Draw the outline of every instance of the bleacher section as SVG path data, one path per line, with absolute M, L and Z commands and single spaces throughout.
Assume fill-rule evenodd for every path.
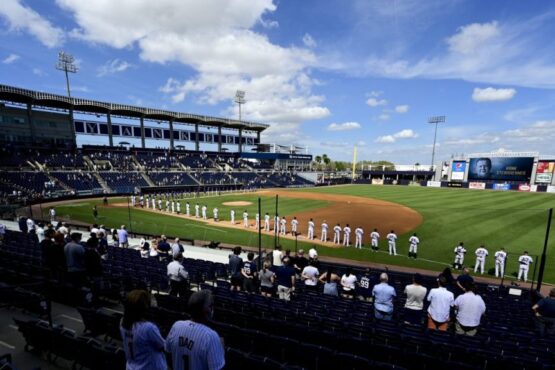
M 190 177 L 188 173 L 180 172 L 150 172 L 148 175 L 153 181 L 156 185 L 161 186 L 191 185 L 199 185 L 196 181 Z
M 91 173 L 85 172 L 51 172 L 50 175 L 51 175 L 78 192 L 84 191 L 101 190 L 102 188 L 98 181 Z
M 136 189 L 140 187 L 144 187 L 148 186 L 148 184 L 141 174 L 136 172 L 100 172 L 100 176 L 105 180 L 108 185 L 114 192 L 119 193 L 131 193 L 136 192 Z

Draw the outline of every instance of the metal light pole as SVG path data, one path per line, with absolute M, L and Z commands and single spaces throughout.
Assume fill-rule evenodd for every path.
M 235 100 L 234 100 L 238 105 L 238 118 L 240 122 L 242 118 L 241 105 L 246 103 L 245 96 L 245 91 L 239 90 L 237 90 L 235 96 Z
M 435 155 L 435 151 L 437 135 L 437 131 L 438 123 L 444 123 L 446 119 L 446 116 L 433 116 L 428 119 L 428 123 L 432 123 L 435 124 L 434 139 L 432 151 L 431 170 L 434 171 L 433 174 L 433 180 L 435 180 L 435 172 L 434 167 Z
M 76 73 L 78 70 L 74 62 L 75 62 L 73 55 L 63 52 L 65 51 L 60 51 L 58 55 L 58 61 L 55 67 L 59 70 L 65 72 L 66 84 L 68 97 L 71 97 L 69 78 L 68 73 Z

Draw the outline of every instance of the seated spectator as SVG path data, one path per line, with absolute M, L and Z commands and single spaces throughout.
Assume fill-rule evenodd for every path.
M 290 266 L 290 261 L 288 257 L 287 257 L 282 260 L 283 263 L 284 264 L 277 269 L 276 274 L 278 285 L 277 289 L 279 298 L 284 300 L 289 301 L 291 297 L 291 293 L 295 290 L 295 272 L 292 266 Z
M 349 298 L 353 298 L 354 297 L 355 289 L 355 284 L 357 283 L 357 279 L 355 275 L 352 273 L 352 269 L 348 268 L 345 273 L 342 277 L 340 283 L 341 281 L 342 292 L 342 296 Z
M 544 337 L 547 336 L 551 338 L 555 337 L 555 287 L 550 290 L 549 296 L 543 298 L 536 303 L 532 308 L 535 314 L 536 318 L 536 326 L 538 330 L 540 337 Z
M 407 297 L 406 302 L 404 308 L 404 319 L 405 323 L 416 325 L 422 325 L 422 313 L 424 304 L 424 300 L 426 297 L 427 289 L 422 286 L 422 276 L 418 273 L 413 275 L 413 284 L 407 285 L 404 291 Z
M 456 318 L 456 333 L 461 335 L 474 336 L 477 332 L 480 322 L 482 316 L 485 312 L 486 308 L 483 299 L 475 293 L 475 287 L 473 282 L 464 282 L 463 287 L 465 293 L 457 297 L 454 303 L 454 305 L 457 311 Z
M 170 281 L 170 290 L 169 294 L 173 296 L 177 296 L 184 297 L 188 288 L 188 281 L 189 275 L 182 264 L 183 258 L 182 254 L 178 254 L 174 258 L 174 260 L 167 265 L 167 275 Z
M 146 316 L 150 303 L 150 296 L 145 290 L 133 290 L 128 294 L 124 303 L 124 314 L 120 329 L 122 340 L 127 362 L 126 369 L 142 369 L 165 370 L 168 368 L 164 351 L 165 342 L 161 335 L 157 326 L 151 322 L 146 320 Z
M 231 279 L 231 290 L 240 291 L 242 286 L 242 276 L 241 272 L 243 267 L 243 261 L 240 256 L 242 249 L 238 246 L 233 249 L 233 253 L 229 255 L 229 271 Z
M 258 275 L 260 280 L 260 289 L 262 295 L 268 297 L 272 297 L 274 293 L 274 289 L 275 273 L 270 269 L 271 265 L 271 261 L 264 261 L 263 268 L 259 271 Z
M 375 318 L 381 320 L 391 321 L 393 313 L 393 299 L 397 296 L 394 288 L 388 284 L 388 276 L 385 272 L 380 275 L 380 284 L 374 286 L 372 293 L 374 300 Z
M 167 337 L 165 348 L 167 352 L 171 354 L 173 369 L 204 369 L 217 370 L 222 369 L 225 365 L 224 347 L 222 341 L 216 332 L 209 327 L 207 323 L 211 320 L 213 313 L 214 299 L 210 290 L 203 290 L 192 294 L 188 302 L 188 309 L 191 315 L 192 320 L 182 321 L 177 321 L 172 327 Z
M 338 296 L 338 292 L 337 285 L 340 280 L 339 276 L 333 272 L 332 268 L 329 268 L 327 272 L 322 274 L 319 279 L 320 281 L 324 283 L 323 294 L 335 296 Z
M 434 329 L 443 331 L 447 331 L 450 318 L 450 310 L 454 303 L 454 294 L 446 289 L 447 283 L 445 276 L 441 276 L 437 279 L 439 288 L 431 289 L 427 299 L 430 303 L 428 310 L 428 323 L 427 327 L 430 329 Z
M 313 266 L 313 262 L 310 262 L 308 266 L 305 267 L 302 271 L 301 278 L 304 282 L 306 287 L 316 288 L 318 283 L 318 279 L 320 275 L 320 274 L 317 268 Z

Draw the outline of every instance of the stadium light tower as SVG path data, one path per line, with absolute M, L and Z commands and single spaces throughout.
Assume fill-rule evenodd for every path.
M 245 91 L 239 90 L 237 90 L 235 96 L 235 100 L 234 100 L 238 105 L 238 114 L 239 120 L 240 122 L 242 118 L 241 105 L 246 103 L 245 96 Z
M 438 123 L 444 123 L 446 120 L 446 116 L 431 116 L 433 117 L 429 117 L 428 122 L 429 123 L 435 124 L 434 139 L 432 151 L 432 155 L 431 170 L 433 171 L 434 169 L 435 151 L 437 135 L 437 131 Z M 433 180 L 435 180 L 435 172 L 434 170 L 433 176 Z
M 71 97 L 69 78 L 68 73 L 75 73 L 79 70 L 75 64 L 74 56 L 63 51 L 60 51 L 58 55 L 58 61 L 56 65 L 56 69 L 65 72 L 66 84 L 68 97 Z

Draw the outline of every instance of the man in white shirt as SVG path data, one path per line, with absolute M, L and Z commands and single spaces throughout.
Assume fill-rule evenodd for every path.
M 264 230 L 267 232 L 271 231 L 270 230 L 270 217 L 268 213 L 266 213 L 264 217 Z
M 424 305 L 424 301 L 426 297 L 427 289 L 422 284 L 422 276 L 417 273 L 413 275 L 413 283 L 406 286 L 404 292 L 407 297 L 406 302 L 404 308 L 404 319 L 405 323 L 416 325 L 422 325 L 422 313 Z
M 355 229 L 355 248 L 362 249 L 362 240 L 364 232 L 362 228 L 360 226 Z
M 169 294 L 173 296 L 185 296 L 187 289 L 187 280 L 189 276 L 188 273 L 182 265 L 183 257 L 181 253 L 177 253 L 174 257 L 174 260 L 167 265 L 167 275 L 170 281 L 170 290 Z
M 447 281 L 443 275 L 438 278 L 438 288 L 431 289 L 427 299 L 430 303 L 428 310 L 428 328 L 438 330 L 447 331 L 450 317 L 450 310 L 454 305 L 454 294 L 446 289 Z
M 397 236 L 394 231 L 395 230 L 391 230 L 391 231 L 386 237 L 388 241 L 389 253 L 391 255 L 397 255 L 396 250 L 396 244 Z
M 285 217 L 283 217 L 280 222 L 281 225 L 280 232 L 281 235 L 286 235 L 287 231 L 286 232 L 287 221 Z
M 458 246 L 454 248 L 455 258 L 453 266 L 456 269 L 462 269 L 464 261 L 464 257 L 467 251 L 464 247 L 464 243 L 460 242 Z
M 207 206 L 205 205 L 203 205 L 201 209 L 202 215 L 203 220 L 207 220 Z
M 372 233 L 370 234 L 371 242 L 371 247 L 373 251 L 377 252 L 378 250 L 378 246 L 380 235 L 377 229 L 374 229 Z
M 343 246 L 349 247 L 350 245 L 350 235 L 351 229 L 348 223 L 343 229 Z
M 483 275 L 484 271 L 485 260 L 488 255 L 488 252 L 486 248 L 482 245 L 475 251 L 476 259 L 476 263 L 474 269 L 475 274 L 480 268 L 481 275 L 482 273 Z
M 272 262 L 274 266 L 281 266 L 283 265 L 282 260 L 283 255 L 281 250 L 281 246 L 276 246 L 272 253 Z
M 55 221 L 56 213 L 55 209 L 52 207 L 50 207 L 49 213 L 50 217 L 50 221 L 52 222 Z
M 178 201 L 176 203 L 176 211 L 179 216 L 181 213 L 181 203 L 182 202 Z
M 248 213 L 246 209 L 243 213 L 243 226 L 246 228 L 248 228 L 249 224 L 248 226 Z
M 340 244 L 341 242 L 341 232 L 342 228 L 341 228 L 340 224 L 336 224 L 338 225 L 334 226 L 334 241 L 333 239 L 334 244 Z
M 274 218 L 274 233 L 277 234 L 279 233 L 280 218 L 277 214 Z
M 318 254 L 316 249 L 313 247 L 308 251 L 309 260 L 314 260 L 318 258 Z
M 127 248 L 129 246 L 128 239 L 128 233 L 126 229 L 125 225 L 121 225 L 121 227 L 117 232 L 119 244 L 119 246 L 123 248 Z
M 66 225 L 65 222 L 62 222 L 61 226 L 58 228 L 58 232 L 59 232 L 65 236 L 67 236 L 67 235 L 69 231 L 69 230 Z
M 255 216 L 255 227 L 257 231 L 260 227 L 260 217 L 259 213 L 256 213 Z
M 181 321 L 177 321 L 172 327 L 166 339 L 165 350 L 172 356 L 173 369 L 203 369 L 218 370 L 224 368 L 225 364 L 225 352 L 221 340 L 216 332 L 207 326 L 208 321 L 212 318 L 213 312 L 213 298 L 212 293 L 208 290 L 203 290 L 193 294 L 190 298 L 188 304 L 189 312 L 193 320 Z
M 313 240 L 314 238 L 314 229 L 315 225 L 312 218 L 311 218 L 308 223 L 308 238 L 309 240 Z
M 527 251 L 525 251 L 523 255 L 519 257 L 519 271 L 517 280 L 523 279 L 525 283 L 526 281 L 527 283 L 527 278 L 530 264 L 533 263 L 533 259 L 529 256 Z
M 318 282 L 319 274 L 319 273 L 318 269 L 314 266 L 313 267 L 313 263 L 312 259 L 309 263 L 309 265 L 304 268 L 301 275 L 301 278 L 304 282 L 306 287 L 316 287 Z
M 418 238 L 416 233 L 414 233 L 409 239 L 409 252 L 408 256 L 409 258 L 413 257 L 415 260 L 417 257 L 417 252 L 418 246 L 420 242 L 419 238 Z
M 35 225 L 34 221 L 30 218 L 29 217 L 26 221 L 27 227 L 28 232 L 31 232 L 31 230 L 34 230 L 35 226 Z
M 185 207 L 186 212 L 186 216 L 189 217 L 190 215 L 190 204 L 187 200 Z
M 160 199 L 162 198 L 158 199 L 158 207 L 159 211 L 162 211 L 162 199 Z
M 504 249 L 505 248 L 500 248 L 500 250 L 496 252 L 494 256 L 495 260 L 495 276 L 497 277 L 501 277 L 501 279 L 504 275 L 504 271 L 506 258 L 507 254 Z
M 291 231 L 292 235 L 296 235 L 297 233 L 298 225 L 298 221 L 296 217 L 296 216 L 292 218 L 291 225 Z
M 43 241 L 45 238 L 45 234 L 44 225 L 43 223 L 39 223 L 37 226 L 35 231 L 37 236 L 38 240 L 39 243 Z
M 173 199 L 171 202 L 171 213 L 175 213 L 175 202 Z
M 235 223 L 235 211 L 233 208 L 230 212 L 230 221 L 233 226 Z
M 485 304 L 482 298 L 474 293 L 474 284 L 471 282 L 465 282 L 463 286 L 465 293 L 458 296 L 454 303 L 457 310 L 456 319 L 456 333 L 461 335 L 474 336 L 477 332 L 482 316 L 485 312 L 486 308 Z
M 324 220 L 321 226 L 321 241 L 323 242 L 327 242 L 327 235 L 329 226 L 328 225 L 326 221 L 327 220 Z
M 199 217 L 200 207 L 198 203 L 196 204 L 195 205 L 195 218 L 199 218 L 200 216 Z

